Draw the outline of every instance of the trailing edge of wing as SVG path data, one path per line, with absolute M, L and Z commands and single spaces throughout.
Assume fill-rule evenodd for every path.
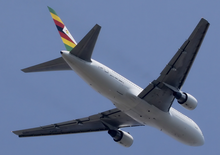
M 70 51 L 70 53 L 86 61 L 91 62 L 91 58 L 93 51 L 94 48 L 100 31 L 101 28 L 97 23 L 87 34 L 77 45 L 77 46 Z
M 23 69 L 21 70 L 26 73 L 31 72 L 35 72 L 50 71 L 68 70 L 72 70 L 71 69 L 69 66 L 62 57 L 59 58 L 46 62 L 33 66 Z
M 43 136 L 53 135 L 70 134 L 79 133 L 92 132 L 110 130 L 109 126 L 113 127 L 118 129 L 119 128 L 137 126 L 142 126 L 144 125 L 136 121 L 116 108 L 98 114 L 83 118 L 69 121 L 60 123 L 53 124 L 45 126 L 34 128 L 15 131 L 12 132 L 20 137 L 24 137 Z

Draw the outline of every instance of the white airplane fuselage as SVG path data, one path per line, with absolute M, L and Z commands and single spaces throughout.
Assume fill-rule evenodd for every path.
M 171 107 L 169 112 L 164 112 L 154 106 L 150 104 L 138 97 L 139 94 L 143 89 L 138 86 L 112 70 L 104 65 L 92 59 L 92 62 L 88 62 L 81 59 L 71 54 L 67 51 L 62 51 L 62 56 L 71 68 L 94 89 L 102 95 L 111 100 L 116 107 L 120 110 L 128 115 L 135 120 L 145 125 L 149 125 L 158 129 L 177 140 L 185 144 L 192 146 L 199 146 L 204 144 L 204 137 L 200 129 L 196 123 L 192 120 L 178 111 Z

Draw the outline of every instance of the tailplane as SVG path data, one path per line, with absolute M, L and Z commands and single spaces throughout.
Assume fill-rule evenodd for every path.
M 70 53 L 86 61 L 91 62 L 91 58 L 93 51 L 94 48 L 100 31 L 101 28 L 97 23 L 87 34 L 79 43 L 75 48 L 70 51 Z
M 66 27 L 56 13 L 52 8 L 48 7 L 52 17 L 56 26 L 67 51 L 70 51 L 71 54 L 85 61 L 90 62 L 91 62 L 91 57 L 101 28 L 97 23 L 78 44 L 78 46 L 75 40 L 70 33 Z M 31 72 L 52 71 L 65 70 L 71 70 L 71 69 L 64 59 L 61 57 L 56 59 L 52 60 L 33 66 L 23 69 L 21 70 L 26 73 Z

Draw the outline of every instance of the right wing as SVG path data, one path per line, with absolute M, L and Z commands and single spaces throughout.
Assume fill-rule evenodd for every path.
M 136 121 L 127 115 L 116 108 L 98 114 L 87 117 L 69 121 L 60 123 L 57 123 L 45 126 L 40 127 L 21 130 L 14 131 L 12 132 L 20 137 L 29 137 L 38 136 L 57 135 L 66 134 L 83 133 L 88 132 L 103 131 L 111 129 L 115 129 L 127 127 L 139 126 L 143 126 L 144 125 Z
M 173 90 L 179 91 L 183 85 L 189 72 L 198 52 L 206 33 L 208 29 L 209 25 L 208 21 L 202 18 L 190 36 L 183 44 L 177 52 L 163 70 L 158 78 L 150 83 L 138 96 L 139 97 L 163 111 L 168 112 L 172 104 L 174 99 Z

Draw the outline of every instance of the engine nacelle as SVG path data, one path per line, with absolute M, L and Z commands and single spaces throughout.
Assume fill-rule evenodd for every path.
M 110 130 L 109 129 L 108 134 L 110 134 L 114 141 L 125 147 L 130 147 L 133 143 L 133 137 L 128 133 L 124 131 L 120 130 Z
M 177 92 L 179 93 L 174 93 L 174 95 L 176 98 L 179 104 L 183 106 L 185 108 L 189 110 L 194 110 L 197 106 L 198 102 L 197 102 L 196 98 L 195 98 L 191 95 L 187 93 L 183 92 Z

